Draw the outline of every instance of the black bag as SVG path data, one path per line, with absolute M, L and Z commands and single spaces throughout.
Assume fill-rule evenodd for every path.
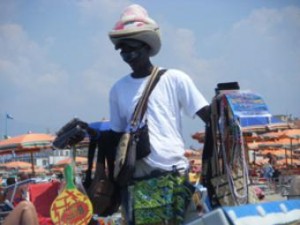
M 91 139 L 89 144 L 88 165 L 88 171 L 87 169 L 84 185 L 86 189 L 93 206 L 94 212 L 96 214 L 99 216 L 107 216 L 117 212 L 121 202 L 120 189 L 118 185 L 114 182 L 112 174 L 114 169 L 114 155 L 115 153 L 111 150 L 115 149 L 118 142 L 121 134 L 109 130 L 105 131 L 101 131 L 97 139 Z M 93 179 L 91 175 L 92 172 L 95 153 L 96 149 L 98 149 L 97 158 L 96 170 Z
M 55 140 L 53 142 L 53 146 L 58 149 L 64 149 L 75 145 L 83 140 L 87 135 L 87 134 L 92 138 L 97 135 L 97 131 L 89 127 L 87 123 L 77 118 L 74 118 L 67 123 L 57 132 Z
M 63 149 L 74 145 L 78 143 L 83 140 L 86 135 L 85 127 L 87 126 L 86 123 L 76 118 L 74 118 L 66 124 L 57 132 L 55 140 L 53 142 L 53 146 L 58 149 Z
M 143 158 L 147 156 L 151 153 L 149 136 L 148 127 L 148 126 L 146 123 L 144 126 L 138 129 L 135 135 L 136 143 L 136 159 L 138 160 Z
M 94 214 L 96 214 L 100 216 L 105 216 L 110 215 L 117 211 L 119 207 L 120 203 L 120 198 L 119 193 L 120 195 L 118 188 L 114 182 L 113 182 L 106 176 L 105 171 L 101 171 L 102 175 L 102 176 L 97 175 L 98 171 L 97 170 L 94 178 L 87 192 L 93 206 L 94 212 Z M 104 166 L 103 169 L 105 169 Z
M 115 164 L 114 173 L 114 179 L 120 186 L 124 186 L 128 184 L 132 177 L 135 169 L 135 163 L 137 159 L 141 159 L 145 157 L 151 153 L 150 144 L 147 121 L 142 127 L 139 127 L 147 106 L 146 104 L 149 96 L 158 81 L 160 77 L 166 70 L 159 71 L 157 67 L 155 67 L 152 72 L 151 77 L 144 91 L 142 96 L 137 105 L 133 114 L 131 124 L 131 130 L 123 134 L 119 142 L 116 152 Z

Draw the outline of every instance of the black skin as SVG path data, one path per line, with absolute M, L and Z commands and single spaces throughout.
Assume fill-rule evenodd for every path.
M 142 78 L 147 76 L 150 75 L 153 68 L 154 67 L 151 61 L 150 62 L 150 57 L 149 53 L 150 51 L 150 47 L 146 45 L 147 46 L 144 45 L 143 47 L 137 48 L 132 47 L 126 44 L 121 44 L 120 47 L 121 52 L 129 52 L 134 51 L 138 49 L 138 50 L 142 51 L 142 54 L 137 58 L 129 63 L 128 64 L 131 68 L 133 72 L 131 73 L 132 77 L 137 78 Z
M 132 72 L 131 76 L 134 78 L 143 78 L 150 75 L 153 68 L 154 67 L 150 59 L 150 47 L 148 46 L 144 46 L 139 49 L 141 50 L 143 54 L 139 57 L 127 64 L 131 67 L 131 68 L 133 72 Z M 206 123 L 209 121 L 210 117 L 210 106 L 206 106 L 197 111 L 196 113 L 198 117 L 199 117 Z M 137 48 L 131 47 L 125 43 L 120 45 L 119 47 L 122 52 L 128 52 L 132 51 L 137 50 Z

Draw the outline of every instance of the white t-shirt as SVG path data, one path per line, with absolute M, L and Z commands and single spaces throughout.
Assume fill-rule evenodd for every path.
M 182 134 L 181 113 L 183 112 L 190 117 L 194 117 L 197 111 L 208 104 L 208 103 L 187 74 L 179 70 L 173 69 L 168 69 L 161 77 L 151 94 L 148 100 L 147 110 L 144 117 L 146 117 L 148 122 L 151 151 L 150 155 L 143 159 L 146 163 L 155 168 L 166 170 L 171 170 L 174 165 L 178 168 L 187 168 L 188 162 L 184 154 L 185 149 Z M 132 78 L 130 74 L 123 77 L 115 83 L 110 92 L 110 118 L 112 131 L 123 132 L 127 129 L 131 119 L 132 114 L 150 76 L 143 78 Z

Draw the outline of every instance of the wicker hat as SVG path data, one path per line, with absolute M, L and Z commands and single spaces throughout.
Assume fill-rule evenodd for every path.
M 113 43 L 117 49 L 122 40 L 127 39 L 131 39 L 141 41 L 145 43 L 150 46 L 151 50 L 150 51 L 150 56 L 156 55 L 159 51 L 161 47 L 161 43 L 159 31 L 159 27 L 155 21 L 149 17 L 147 12 L 144 8 L 137 4 L 133 4 L 126 8 L 123 12 L 120 19 L 116 24 L 113 29 L 109 34 L 110 39 Z

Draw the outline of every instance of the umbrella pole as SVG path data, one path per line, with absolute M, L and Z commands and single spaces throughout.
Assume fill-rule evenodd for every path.
M 32 176 L 35 177 L 35 170 L 34 165 L 33 152 L 30 153 L 31 159 L 32 172 Z
M 291 160 L 291 166 L 293 166 L 293 141 L 291 137 L 290 140 L 290 148 L 291 152 L 290 150 Z
M 74 145 L 73 144 L 71 148 L 72 150 L 72 164 L 74 176 L 75 179 L 76 175 L 76 146 Z

